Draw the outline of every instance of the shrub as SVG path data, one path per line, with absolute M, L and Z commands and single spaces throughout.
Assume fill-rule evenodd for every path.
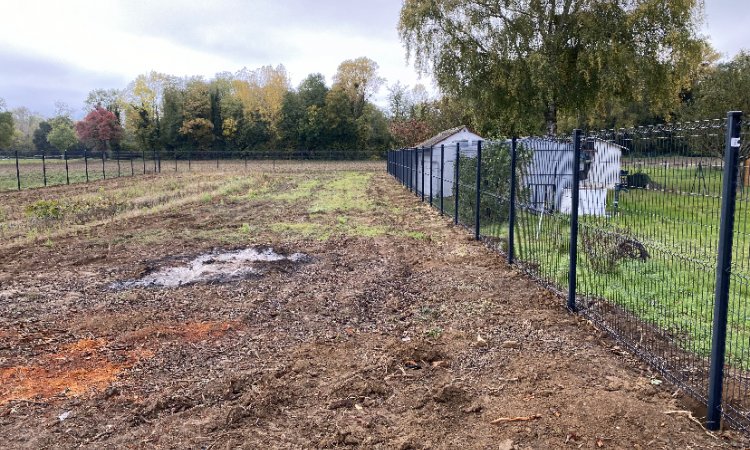
M 585 226 L 581 228 L 581 240 L 582 248 L 592 269 L 596 272 L 605 274 L 616 272 L 620 263 L 629 259 L 645 262 L 650 256 L 644 245 L 635 239 L 617 231 Z
M 26 216 L 31 219 L 46 221 L 60 220 L 64 215 L 64 209 L 58 200 L 40 200 L 31 204 L 27 205 L 24 211 Z

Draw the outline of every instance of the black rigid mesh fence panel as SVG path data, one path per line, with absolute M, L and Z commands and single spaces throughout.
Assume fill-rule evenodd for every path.
M 518 139 L 515 148 L 516 171 L 511 171 L 512 141 L 452 144 L 436 148 L 405 151 L 406 159 L 394 152 L 394 177 L 404 180 L 397 161 L 410 161 L 412 184 L 405 180 L 421 200 L 421 171 L 427 171 L 426 200 L 432 192 L 432 205 L 475 233 L 478 221 L 479 237 L 496 250 L 508 254 L 509 221 L 514 213 L 512 260 L 543 285 L 563 296 L 568 295 L 572 250 L 577 259 L 575 293 L 577 309 L 694 398 L 707 402 L 713 338 L 720 223 L 722 219 L 723 182 L 727 172 L 738 176 L 735 208 L 730 279 L 722 410 L 723 418 L 737 429 L 750 430 L 750 230 L 750 125 L 743 124 L 739 164 L 735 167 L 725 166 L 727 124 L 725 120 L 592 132 L 582 139 L 578 161 L 572 137 Z M 574 190 L 577 194 L 577 246 L 571 250 L 571 232 Z M 482 145 L 479 183 L 477 179 L 478 146 Z M 509 195 L 512 181 L 517 192 L 514 199 Z M 581 180 L 573 187 L 575 170 Z

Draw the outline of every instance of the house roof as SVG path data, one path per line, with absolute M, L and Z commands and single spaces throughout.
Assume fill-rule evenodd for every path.
M 415 147 L 430 147 L 435 145 L 464 130 L 469 130 L 466 126 L 462 125 L 457 127 L 442 131 L 436 135 L 416 145 Z

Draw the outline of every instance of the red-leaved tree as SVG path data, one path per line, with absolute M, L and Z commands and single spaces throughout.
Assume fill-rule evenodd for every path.
M 75 128 L 79 139 L 88 147 L 92 149 L 104 151 L 109 149 L 111 143 L 119 142 L 123 135 L 123 130 L 114 113 L 98 105 L 82 120 L 76 123 Z
M 391 134 L 395 142 L 398 147 L 405 147 L 414 146 L 423 141 L 431 137 L 434 133 L 428 123 L 422 120 L 414 119 L 407 119 L 405 120 L 394 120 L 390 123 L 389 128 Z

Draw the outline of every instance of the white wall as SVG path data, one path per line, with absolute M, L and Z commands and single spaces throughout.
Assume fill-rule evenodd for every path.
M 430 150 L 425 151 L 422 161 L 416 171 L 418 178 L 417 190 L 421 193 L 421 176 L 422 164 L 424 164 L 425 170 L 425 195 L 429 196 L 431 187 L 434 198 L 440 196 L 440 152 L 441 146 L 444 146 L 444 162 L 443 195 L 445 197 L 453 196 L 454 161 L 455 163 L 457 142 L 466 141 L 468 146 L 463 142 L 460 151 L 461 158 L 467 157 L 472 158 L 476 157 L 477 151 L 477 141 L 483 141 L 482 137 L 464 128 L 464 129 L 440 142 L 433 146 L 433 156 L 432 164 L 433 176 L 432 183 L 430 183 L 429 173 L 430 161 Z

